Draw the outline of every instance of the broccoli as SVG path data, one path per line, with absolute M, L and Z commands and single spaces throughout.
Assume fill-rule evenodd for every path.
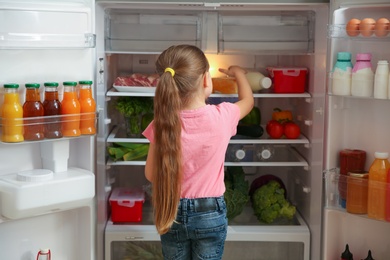
M 296 208 L 292 205 L 286 200 L 284 195 L 285 191 L 277 181 L 271 180 L 266 184 L 255 190 L 252 199 L 252 205 L 255 214 L 259 221 L 267 223 L 272 223 L 275 219 L 279 218 L 283 218 L 292 219 L 296 212 Z
M 240 214 L 243 210 L 244 206 L 246 205 L 250 198 L 248 194 L 249 187 L 249 183 L 245 179 L 245 173 L 241 167 L 227 167 L 227 169 L 225 172 L 225 179 L 224 179 L 226 190 L 224 196 L 225 201 L 227 206 L 227 217 L 229 221 Z

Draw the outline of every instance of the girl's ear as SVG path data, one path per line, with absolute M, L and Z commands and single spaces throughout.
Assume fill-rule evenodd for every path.
M 207 71 L 208 72 L 204 73 L 203 80 L 203 86 L 204 88 L 211 87 L 212 87 L 212 83 L 211 74 Z

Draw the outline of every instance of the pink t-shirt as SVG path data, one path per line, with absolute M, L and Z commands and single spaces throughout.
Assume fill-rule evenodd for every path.
M 225 192 L 224 177 L 224 162 L 226 150 L 231 137 L 235 135 L 240 113 L 238 106 L 229 102 L 224 102 L 218 105 L 207 105 L 195 110 L 185 110 L 181 112 L 182 128 L 183 175 L 181 198 L 191 198 L 214 197 L 222 196 Z M 144 130 L 143 134 L 152 144 L 154 141 L 153 122 Z

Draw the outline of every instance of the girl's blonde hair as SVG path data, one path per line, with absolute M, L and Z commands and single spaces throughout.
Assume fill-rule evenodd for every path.
M 152 200 L 154 211 L 155 224 L 160 235 L 168 232 L 176 216 L 180 199 L 182 175 L 182 163 L 181 132 L 182 126 L 180 116 L 181 109 L 190 101 L 192 97 L 198 93 L 200 84 L 204 74 L 209 70 L 209 64 L 207 59 L 203 52 L 197 47 L 189 45 L 179 45 L 177 46 L 172 46 L 163 52 L 158 58 L 156 62 L 156 70 L 160 77 L 156 90 L 154 101 L 154 128 L 156 152 L 155 157 L 156 158 L 155 173 L 153 177 L 153 185 Z

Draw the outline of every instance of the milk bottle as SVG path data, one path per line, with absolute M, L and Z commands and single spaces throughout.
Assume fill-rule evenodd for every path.
M 374 84 L 374 74 L 372 69 L 371 60 L 371 53 L 359 53 L 356 58 L 356 62 L 353 68 L 352 73 L 352 81 L 351 92 L 352 96 L 365 97 L 371 97 L 373 92 Z
M 337 55 L 337 61 L 332 72 L 332 94 L 335 95 L 351 95 L 351 86 L 352 70 L 353 66 L 351 60 L 351 53 L 347 52 L 339 52 Z
M 384 60 L 379 60 L 377 66 L 375 74 L 374 83 L 374 98 L 381 99 L 387 99 L 388 97 L 388 91 L 389 71 L 389 66 L 388 61 Z

